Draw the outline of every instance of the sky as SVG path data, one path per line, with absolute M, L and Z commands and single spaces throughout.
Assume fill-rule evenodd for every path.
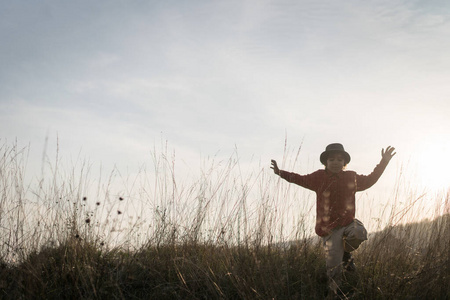
M 152 151 L 164 150 L 166 143 L 170 153 L 175 153 L 180 176 L 201 168 L 202 160 L 209 157 L 226 158 L 237 154 L 242 170 L 256 165 L 270 171 L 270 159 L 275 159 L 285 168 L 284 152 L 295 153 L 301 147 L 299 162 L 291 171 L 306 173 L 321 167 L 318 158 L 328 143 L 341 142 L 353 158 L 348 168 L 363 174 L 369 173 L 381 159 L 381 149 L 393 145 L 398 151 L 373 193 L 391 190 L 396 177 L 404 167 L 422 183 L 436 189 L 446 189 L 450 180 L 450 162 L 446 159 L 450 150 L 450 2 L 437 0 L 407 1 L 398 0 L 338 1 L 315 0 L 163 1 L 53 1 L 12 1 L 0 0 L 0 143 L 29 147 L 28 172 L 40 174 L 45 155 L 50 160 L 58 153 L 59 159 L 71 161 L 83 157 L 107 170 L 115 167 L 137 173 L 141 164 L 151 160 Z

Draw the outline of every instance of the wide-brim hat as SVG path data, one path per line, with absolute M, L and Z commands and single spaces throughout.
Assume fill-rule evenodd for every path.
M 351 158 L 349 154 L 345 151 L 343 145 L 339 143 L 334 143 L 328 145 L 325 150 L 320 156 L 320 162 L 325 165 L 326 165 L 327 160 L 329 155 L 332 153 L 341 153 L 344 157 L 345 164 L 347 164 L 350 162 Z

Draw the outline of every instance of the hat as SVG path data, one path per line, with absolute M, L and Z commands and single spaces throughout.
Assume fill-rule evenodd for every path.
M 345 151 L 343 145 L 339 143 L 332 143 L 334 144 L 329 144 L 326 148 L 326 150 L 320 155 L 320 159 L 321 163 L 325 165 L 329 155 L 333 152 L 338 152 L 343 154 L 344 156 L 345 164 L 347 164 L 349 163 L 351 159 L 349 154 Z

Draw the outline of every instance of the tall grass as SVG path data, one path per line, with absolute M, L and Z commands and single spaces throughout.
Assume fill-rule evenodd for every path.
M 323 299 L 326 289 L 325 262 L 320 241 L 312 236 L 314 197 L 281 181 L 266 168 L 259 167 L 242 170 L 236 155 L 224 160 L 208 160 L 195 177 L 177 178 L 174 155 L 153 153 L 151 172 L 145 165 L 135 174 L 125 175 L 115 168 L 106 177 L 85 161 L 77 160 L 68 168 L 58 156 L 53 162 L 45 161 L 48 173 L 37 180 L 25 181 L 28 147 L 20 149 L 15 145 L 3 144 L 0 149 L 0 244 L 0 298 L 11 299 Z M 450 224 L 448 194 L 442 206 L 445 211 L 432 220 L 413 223 L 403 219 L 423 196 L 412 195 L 402 203 L 410 203 L 390 212 L 391 217 L 379 232 L 373 233 L 355 254 L 358 270 L 357 274 L 347 274 L 343 292 L 353 290 L 353 299 L 445 299 L 449 297 Z M 99 174 L 96 180 L 91 179 L 93 173 Z

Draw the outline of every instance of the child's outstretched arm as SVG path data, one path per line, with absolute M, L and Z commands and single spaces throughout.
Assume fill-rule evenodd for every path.
M 275 174 L 278 175 L 280 174 L 280 169 L 279 169 L 275 160 L 271 160 L 271 169 L 273 169 Z
M 396 153 L 394 147 L 388 146 L 385 152 L 384 147 L 381 152 L 382 157 L 382 161 L 383 161 L 387 164 Z
M 323 183 L 319 180 L 317 180 L 318 172 L 315 172 L 311 174 L 306 175 L 302 175 L 295 173 L 282 170 L 279 169 L 276 161 L 275 160 L 271 160 L 271 169 L 273 169 L 275 174 L 280 176 L 282 178 L 291 183 L 294 183 L 303 187 L 314 191 L 316 190 L 318 185 Z
M 374 184 L 375 184 L 382 174 L 387 166 L 392 157 L 397 153 L 394 152 L 396 148 L 389 146 L 388 146 L 385 151 L 384 147 L 381 151 L 382 158 L 379 164 L 377 165 L 372 173 L 368 175 L 357 175 L 357 191 L 361 191 L 366 189 L 370 187 Z

